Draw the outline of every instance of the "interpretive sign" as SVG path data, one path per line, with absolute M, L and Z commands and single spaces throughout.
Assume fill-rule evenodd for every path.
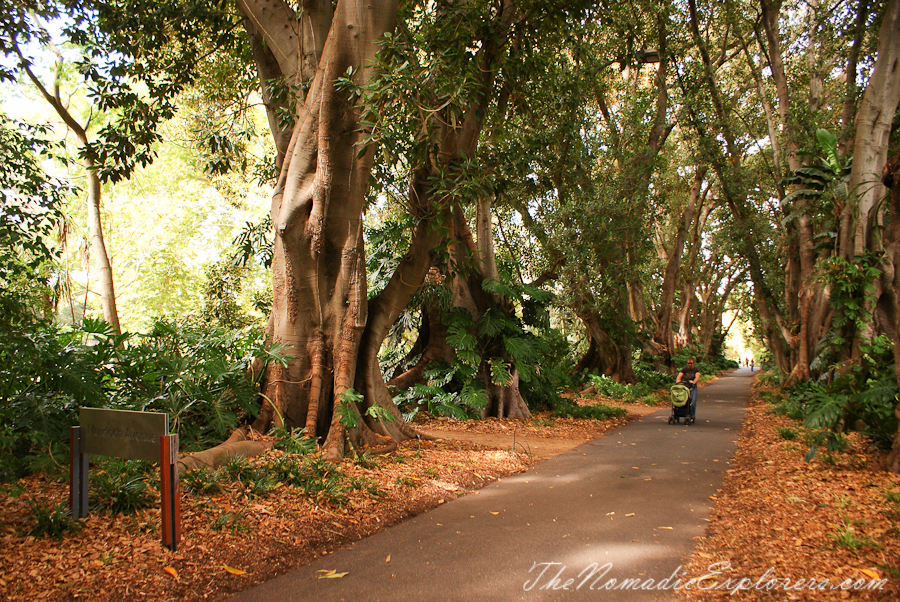
M 86 408 L 81 408 L 80 413 L 80 424 L 84 441 L 84 453 L 155 462 L 160 460 L 160 449 L 159 436 L 169 435 L 168 414 L 162 413 Z
M 162 522 L 162 544 L 174 551 L 180 538 L 180 500 L 177 469 L 178 447 L 178 435 L 168 433 L 168 414 L 161 413 L 85 408 L 80 409 L 80 426 L 70 428 L 70 506 L 74 518 L 88 517 L 89 454 L 156 462 L 160 463 Z

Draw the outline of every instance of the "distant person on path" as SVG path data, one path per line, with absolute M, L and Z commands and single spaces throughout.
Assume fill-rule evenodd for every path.
M 690 406 L 691 420 L 694 421 L 696 412 L 697 390 L 697 384 L 699 380 L 700 373 L 698 369 L 694 367 L 694 358 L 690 358 L 685 367 L 681 369 L 676 378 L 676 384 L 680 383 L 686 385 L 690 390 Z
M 752 359 L 751 358 L 750 363 L 751 372 L 753 372 L 754 366 L 754 360 Z

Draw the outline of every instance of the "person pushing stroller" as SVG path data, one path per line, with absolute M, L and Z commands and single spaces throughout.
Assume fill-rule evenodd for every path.
M 700 373 L 698 369 L 694 367 L 694 358 L 689 358 L 686 367 L 681 369 L 676 378 L 676 384 L 683 384 L 689 388 L 690 392 L 690 402 L 689 400 L 691 422 L 695 421 L 697 393 L 697 384 L 699 381 Z

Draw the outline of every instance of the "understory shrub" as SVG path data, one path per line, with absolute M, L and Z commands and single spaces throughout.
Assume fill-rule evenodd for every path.
M 461 420 L 480 416 L 479 411 L 486 406 L 488 399 L 482 384 L 475 378 L 469 378 L 459 363 L 451 366 L 441 363 L 435 363 L 424 372 L 426 383 L 414 385 L 394 396 L 394 401 L 406 421 L 410 421 L 419 411 L 424 411 L 431 415 L 446 416 Z
M 591 374 L 588 379 L 598 394 L 612 399 L 623 400 L 630 396 L 630 385 L 618 382 L 604 375 Z
M 777 395 L 771 398 L 769 411 L 774 414 L 788 417 L 794 420 L 802 420 L 804 416 L 803 410 L 795 399 L 789 396 Z
M 66 457 L 70 427 L 77 424 L 80 407 L 91 407 L 164 412 L 169 415 L 171 431 L 179 434 L 181 450 L 191 450 L 217 444 L 244 420 L 252 419 L 257 411 L 258 381 L 263 370 L 253 374 L 249 369 L 255 360 L 284 362 L 277 348 L 267 348 L 263 332 L 254 329 L 230 330 L 220 327 L 163 321 L 156 322 L 150 332 L 143 335 L 117 334 L 102 320 L 85 319 L 76 329 L 38 320 L 2 321 L 0 336 L 0 482 L 10 482 L 39 470 L 61 478 L 55 458 Z
M 598 375 L 592 374 L 588 378 L 598 394 L 616 400 L 631 402 L 636 401 L 652 393 L 655 389 L 650 385 L 644 382 L 639 382 L 632 384 L 627 384 L 619 383 L 604 375 Z
M 606 420 L 626 415 L 628 411 L 623 408 L 601 404 L 586 406 L 581 406 L 570 402 L 561 404 L 554 408 L 552 412 L 554 416 L 565 418 L 566 417 L 582 419 L 589 419 Z
M 777 429 L 779 436 L 783 439 L 790 441 L 797 439 L 798 434 L 796 430 L 788 427 L 781 427 L 780 425 Z
M 442 320 L 447 329 L 446 343 L 456 351 L 450 363 L 434 362 L 425 369 L 424 382 L 396 393 L 394 400 L 407 421 L 420 411 L 462 419 L 477 417 L 489 401 L 486 389 L 486 380 L 501 386 L 509 385 L 517 373 L 520 393 L 528 406 L 536 409 L 558 403 L 560 383 L 566 380 L 564 366 L 568 344 L 564 336 L 551 327 L 548 307 L 554 297 L 552 293 L 531 285 L 485 278 L 481 285 L 483 290 L 505 300 L 475 315 L 464 307 L 454 307 L 448 281 L 441 283 L 432 282 L 421 290 L 408 310 L 397 322 L 387 340 L 389 350 L 379 358 L 386 381 L 414 365 L 421 359 L 421 350 L 415 355 L 404 342 L 403 335 L 410 333 L 421 320 L 415 316 L 429 306 L 441 306 Z
M 186 492 L 197 495 L 211 495 L 219 493 L 222 489 L 222 480 L 224 476 L 222 471 L 218 469 L 212 469 L 204 466 L 186 472 L 179 476 Z
M 831 382 L 824 381 L 806 381 L 798 382 L 783 390 L 779 400 L 772 406 L 772 411 L 802 421 L 803 425 L 817 433 L 810 443 L 808 458 L 812 458 L 819 447 L 826 446 L 829 452 L 841 449 L 844 444 L 843 433 L 856 430 L 861 432 L 882 448 L 888 449 L 897 430 L 897 421 L 894 413 L 898 391 L 892 365 L 885 363 L 877 364 L 864 362 L 860 366 L 834 378 Z
M 123 460 L 116 458 L 107 458 L 96 463 L 89 472 L 90 483 L 89 494 L 97 507 L 112 514 L 125 513 L 133 513 L 139 510 L 157 505 L 159 501 L 159 495 L 154 486 L 159 480 L 153 477 L 154 469 L 153 463 L 135 460 Z
M 539 356 L 536 363 L 538 367 L 530 379 L 520 381 L 520 393 L 531 411 L 552 410 L 561 404 L 568 403 L 559 395 L 562 390 L 575 388 L 575 381 L 569 374 L 575 364 L 571 355 L 571 345 L 563 332 L 554 328 L 547 327 L 540 331 L 540 339 L 543 343 L 538 349 Z
M 60 476 L 51 457 L 64 457 L 68 454 L 69 428 L 77 423 L 80 406 L 96 407 L 109 401 L 108 389 L 113 380 L 112 367 L 117 354 L 116 347 L 126 337 L 112 336 L 107 326 L 102 322 L 86 320 L 80 329 L 66 329 L 47 321 L 36 320 L 17 323 L 5 322 L 0 333 L 0 482 L 10 482 L 34 472 L 46 472 L 53 476 Z M 87 345 L 89 338 L 98 344 Z
M 637 378 L 639 383 L 641 383 L 647 387 L 649 391 L 655 391 L 668 388 L 674 381 L 673 376 L 666 373 L 658 371 L 653 364 L 649 361 L 640 358 L 633 361 L 633 369 Z
M 65 533 L 78 533 L 84 525 L 78 520 L 73 518 L 65 502 L 54 505 L 50 505 L 36 500 L 27 500 L 30 513 L 27 534 L 36 537 L 54 537 L 61 541 Z
M 285 358 L 277 348 L 267 347 L 264 333 L 256 329 L 231 330 L 223 327 L 164 321 L 157 321 L 147 335 L 141 335 L 133 346 L 129 347 L 115 373 L 116 383 L 111 392 L 111 406 L 120 408 L 164 412 L 169 415 L 171 431 L 179 434 L 180 445 L 183 450 L 201 449 L 219 443 L 242 422 L 255 418 L 258 408 L 259 380 L 264 372 L 264 367 L 254 374 L 250 369 L 256 359 L 285 363 Z
M 293 487 L 304 495 L 319 502 L 340 506 L 346 503 L 349 490 L 355 489 L 371 489 L 372 485 L 364 479 L 351 479 L 338 467 L 327 461 L 315 451 L 315 440 L 312 447 L 307 446 L 304 453 L 276 453 L 250 460 L 244 457 L 234 457 L 227 460 L 223 466 L 217 469 L 202 468 L 191 470 L 182 476 L 186 491 L 195 495 L 206 495 L 228 488 L 235 490 L 243 497 L 250 498 L 264 497 L 283 486 Z

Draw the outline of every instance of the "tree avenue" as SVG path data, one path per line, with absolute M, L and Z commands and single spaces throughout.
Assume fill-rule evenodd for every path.
M 258 407 L 227 445 L 252 430 L 301 429 L 337 461 L 351 448 L 387 450 L 416 435 L 397 405 L 415 398 L 415 409 L 452 405 L 462 415 L 528 418 L 561 388 L 585 385 L 587 375 L 624 385 L 670 378 L 685 355 L 716 358 L 737 321 L 750 325 L 774 377 L 793 387 L 819 387 L 822 402 L 808 403 L 807 425 L 832 434 L 864 424 L 895 437 L 889 468 L 900 471 L 897 390 L 896 166 L 900 93 L 900 0 L 874 2 L 735 0 L 719 3 L 486 0 L 419 2 L 339 0 L 240 0 L 212 2 L 60 2 L 49 10 L 19 5 L 4 21 L 4 50 L 78 135 L 93 204 L 99 209 L 99 184 L 121 181 L 154 158 L 159 126 L 172 116 L 181 93 L 201 83 L 203 60 L 232 63 L 236 80 L 263 99 L 276 174 L 266 235 L 271 242 L 271 301 L 265 335 L 277 360 L 266 364 Z M 77 64 L 109 126 L 92 130 L 66 117 L 61 96 L 43 85 L 26 48 L 43 35 L 29 14 L 59 20 L 85 58 Z M 214 447 L 200 461 L 216 464 L 228 450 Z

